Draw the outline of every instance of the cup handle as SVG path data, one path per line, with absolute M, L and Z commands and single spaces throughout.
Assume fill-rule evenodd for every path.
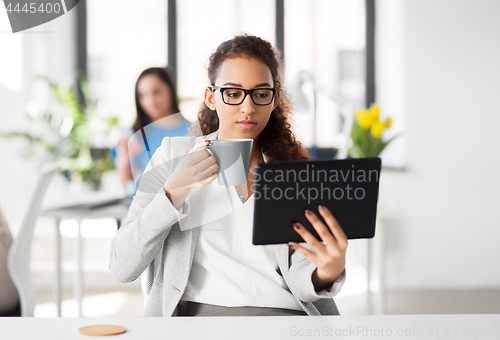
M 207 145 L 209 146 L 203 146 L 198 149 L 198 151 L 201 150 L 205 149 L 209 154 L 215 158 L 215 156 L 213 152 L 210 148 L 211 144 Z

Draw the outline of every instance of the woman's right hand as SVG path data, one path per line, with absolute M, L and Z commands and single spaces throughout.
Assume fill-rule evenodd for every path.
M 196 188 L 203 188 L 209 184 L 217 178 L 216 172 L 219 167 L 214 156 L 210 155 L 207 150 L 197 150 L 202 147 L 210 144 L 204 140 L 203 142 L 197 142 L 189 152 L 177 165 L 164 184 L 165 193 L 175 207 L 179 209 L 182 204 L 188 195 L 191 189 Z

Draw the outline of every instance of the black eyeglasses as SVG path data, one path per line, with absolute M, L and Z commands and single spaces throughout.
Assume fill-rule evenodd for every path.
M 219 90 L 221 94 L 223 102 L 228 105 L 240 105 L 245 99 L 247 94 L 249 94 L 254 104 L 257 105 L 263 106 L 271 104 L 274 98 L 276 92 L 276 88 L 261 88 L 249 90 L 238 88 L 223 88 L 213 85 L 207 86 L 213 91 Z

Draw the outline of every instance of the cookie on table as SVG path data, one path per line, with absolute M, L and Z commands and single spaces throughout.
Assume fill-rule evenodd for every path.
M 81 328 L 78 330 L 80 334 L 92 336 L 105 336 L 121 334 L 126 332 L 126 329 L 124 327 L 116 325 L 89 325 L 91 326 L 86 326 Z

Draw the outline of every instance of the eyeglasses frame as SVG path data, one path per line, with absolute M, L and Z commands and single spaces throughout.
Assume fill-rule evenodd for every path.
M 234 105 L 232 106 L 240 105 L 243 103 L 247 95 L 250 94 L 250 97 L 252 101 L 255 105 L 261 106 L 265 106 L 270 105 L 273 101 L 275 97 L 276 93 L 276 88 L 259 88 L 250 90 L 234 87 L 221 87 L 213 85 L 211 85 L 207 87 L 213 91 L 219 90 L 221 94 L 222 101 L 227 105 Z M 237 104 L 230 104 L 225 102 L 223 94 L 224 91 L 230 89 L 243 91 L 245 93 L 243 98 L 241 102 Z M 271 90 L 273 94 L 271 99 L 269 103 L 267 104 L 260 104 L 256 103 L 253 97 L 253 92 L 259 90 Z

